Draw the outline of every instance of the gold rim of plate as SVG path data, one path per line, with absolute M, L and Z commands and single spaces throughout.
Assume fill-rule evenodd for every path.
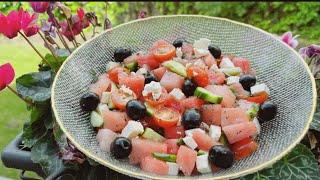
M 199 178 L 202 179 L 230 179 L 235 178 L 256 172 L 265 168 L 273 164 L 277 161 L 283 157 L 293 149 L 302 139 L 307 132 L 311 124 L 316 107 L 317 97 L 316 87 L 315 80 L 308 66 L 305 62 L 303 58 L 292 48 L 285 43 L 275 37 L 271 34 L 261 29 L 248 24 L 243 23 L 232 20 L 225 18 L 215 17 L 200 15 L 165 15 L 163 16 L 153 16 L 142 19 L 135 20 L 125 23 L 119 25 L 113 28 L 107 30 L 95 37 L 89 40 L 76 49 L 75 52 L 77 52 L 83 46 L 105 33 L 129 24 L 141 21 L 147 21 L 151 19 L 157 18 L 168 17 L 199 17 L 211 19 L 215 19 L 233 23 L 251 28 L 270 36 L 288 47 L 288 49 L 298 56 L 303 63 L 312 83 L 313 101 L 312 105 L 312 109 L 307 123 L 300 136 L 289 146 L 281 153 L 277 156 L 270 160 L 255 167 L 244 170 L 239 172 L 221 176 L 208 178 Z M 87 156 L 103 165 L 107 166 L 111 169 L 123 174 L 131 176 L 143 178 L 158 179 L 177 179 L 177 176 L 172 176 L 172 178 L 157 176 L 141 173 L 134 172 L 126 169 L 122 169 L 98 157 L 86 150 L 86 148 L 77 143 L 77 142 L 69 132 L 67 131 L 59 117 L 60 116 L 56 116 L 56 120 L 63 131 L 71 142 L 82 152 Z M 51 92 L 52 106 L 55 115 L 59 114 L 57 113 L 55 102 L 55 94 L 54 90 L 56 85 L 57 78 L 55 78 L 53 83 Z M 65 64 L 70 60 L 73 55 L 72 53 L 62 65 L 56 75 L 58 77 Z M 191 175 L 190 179 L 194 179 Z

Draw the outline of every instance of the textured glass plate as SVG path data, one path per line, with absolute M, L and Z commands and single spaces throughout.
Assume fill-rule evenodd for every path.
M 225 179 L 238 177 L 266 167 L 282 157 L 287 153 L 302 139 L 310 124 L 314 112 L 316 97 L 315 84 L 310 72 L 300 56 L 292 49 L 268 33 L 252 26 L 221 18 L 190 15 L 181 15 L 177 16 L 158 16 L 135 21 L 120 25 L 103 33 L 79 47 L 67 60 L 62 66 L 55 79 L 52 90 L 52 104 L 57 121 L 70 140 L 75 144 L 77 148 L 91 158 L 104 165 L 114 170 L 127 175 L 146 179 L 193 178 L 206 179 L 210 178 Z M 137 166 L 132 166 L 126 161 L 118 161 L 99 149 L 94 129 L 90 126 L 89 114 L 81 111 L 79 104 L 80 97 L 87 92 L 89 84 L 94 80 L 90 72 L 94 70 L 100 74 L 104 73 L 107 61 L 112 61 L 115 48 L 122 46 L 130 47 L 135 51 L 148 49 L 155 40 L 162 39 L 172 42 L 178 37 L 182 37 L 191 42 L 204 37 L 209 39 L 221 48 L 223 53 L 230 54 L 250 59 L 252 66 L 256 71 L 258 81 L 265 82 L 270 89 L 271 99 L 278 107 L 278 113 L 275 119 L 262 125 L 262 132 L 258 139 L 260 145 L 259 150 L 249 157 L 235 163 L 233 167 L 213 174 L 209 173 L 190 177 L 178 176 L 160 176 L 155 174 L 144 172 Z

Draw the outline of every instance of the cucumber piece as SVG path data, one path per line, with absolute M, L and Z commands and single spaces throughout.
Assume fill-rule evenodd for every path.
M 215 95 L 209 91 L 201 87 L 197 87 L 194 93 L 195 96 L 205 100 L 211 103 L 216 104 L 220 104 L 223 98 L 222 96 L 216 95 Z
M 246 112 L 247 116 L 248 115 L 251 121 L 254 117 L 258 116 L 257 115 L 259 110 L 259 106 L 257 104 L 253 104 Z
M 176 61 L 170 60 L 171 61 L 167 61 L 163 63 L 163 66 L 167 68 L 171 71 L 175 73 L 184 77 L 187 77 L 186 67 L 180 63 Z
M 197 156 L 200 156 L 205 154 L 208 153 L 202 150 L 200 150 L 197 152 Z
M 92 126 L 94 127 L 98 127 L 102 126 L 104 122 L 102 117 L 101 116 L 101 115 L 94 111 L 92 111 L 90 117 L 90 121 Z
M 156 132 L 152 129 L 150 128 L 146 128 L 142 135 L 143 138 L 152 140 L 158 142 L 162 142 L 166 139 L 165 138 Z
M 138 63 L 135 61 L 127 64 L 125 64 L 125 67 L 131 71 L 136 71 L 138 66 Z
M 118 89 L 117 85 L 113 82 L 111 82 L 111 91 L 118 90 Z
M 240 67 L 233 67 L 231 68 L 221 68 L 220 70 L 224 73 L 229 76 L 238 76 L 240 75 L 242 71 Z
M 153 157 L 163 161 L 170 162 L 176 162 L 176 158 L 177 158 L 175 154 L 171 154 L 161 153 L 154 152 L 153 154 L 152 152 Z
M 183 142 L 183 138 L 181 138 L 177 140 L 177 144 L 178 146 L 185 145 L 184 140 Z
M 229 147 L 230 145 L 228 142 L 226 135 L 222 132 L 221 136 L 220 137 L 219 142 L 223 144 L 224 146 Z
M 143 103 L 145 104 L 148 117 L 149 116 L 153 116 L 154 112 L 154 108 L 150 106 L 147 102 Z

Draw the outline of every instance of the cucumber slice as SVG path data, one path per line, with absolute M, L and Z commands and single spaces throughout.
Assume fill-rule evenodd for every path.
M 130 62 L 132 63 L 125 64 L 125 67 L 131 71 L 136 71 L 138 66 L 138 64 L 135 60 L 135 62 Z
M 153 154 L 152 152 L 153 157 L 154 157 L 160 160 L 170 162 L 176 162 L 176 158 L 177 158 L 175 154 L 171 154 L 161 153 L 154 152 Z
M 205 154 L 208 153 L 202 150 L 200 150 L 197 152 L 197 156 L 200 156 Z
M 148 117 L 149 116 L 153 116 L 154 112 L 154 108 L 150 106 L 147 102 L 143 103 L 145 104 Z
M 224 146 L 229 147 L 230 145 L 228 142 L 226 135 L 222 132 L 221 136 L 220 137 L 219 142 L 223 144 Z
M 98 127 L 102 126 L 104 122 L 102 117 L 97 112 L 93 111 L 92 110 L 90 117 L 90 121 L 92 126 L 94 127 Z
M 142 135 L 143 138 L 152 140 L 158 142 L 162 142 L 166 139 L 165 138 L 156 132 L 152 129 L 150 128 L 146 128 L 143 134 Z
M 184 140 L 183 142 L 183 138 L 181 138 L 177 140 L 177 144 L 178 146 L 185 145 Z
M 118 90 L 118 89 L 117 85 L 113 82 L 111 82 L 111 91 Z
M 170 60 L 171 61 L 167 61 L 163 63 L 163 66 L 167 68 L 171 71 L 175 73 L 184 77 L 187 77 L 187 74 L 185 66 L 180 63 L 176 61 Z
M 240 75 L 242 71 L 240 67 L 233 67 L 231 68 L 221 68 L 220 70 L 224 73 L 229 76 L 238 76 Z
M 253 104 L 246 112 L 246 113 L 249 117 L 251 120 L 255 117 L 257 116 L 259 110 L 259 106 L 257 104 Z
M 201 87 L 197 87 L 194 93 L 195 96 L 205 100 L 211 103 L 216 104 L 220 104 L 223 98 L 222 96 L 215 95 L 209 91 Z

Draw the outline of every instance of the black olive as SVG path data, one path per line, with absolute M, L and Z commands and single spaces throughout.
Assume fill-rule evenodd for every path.
M 251 75 L 242 75 L 239 80 L 239 81 L 245 90 L 250 91 L 250 88 L 256 84 L 256 77 Z
M 144 73 L 145 80 L 145 84 L 147 84 L 151 82 L 151 81 L 155 81 L 156 82 L 157 81 L 156 78 L 152 73 L 148 72 L 145 74 Z
M 81 97 L 80 102 L 80 106 L 82 110 L 87 111 L 92 111 L 96 109 L 100 101 L 99 96 L 97 94 L 90 92 L 85 94 Z
M 177 38 L 175 41 L 174 39 L 173 46 L 175 46 L 176 48 L 181 47 L 182 47 L 183 43 L 185 40 L 181 38 Z
M 196 84 L 191 81 L 192 80 L 186 79 L 188 80 L 185 80 L 182 88 L 182 92 L 186 95 L 184 96 L 190 97 L 188 96 L 193 96 L 194 94 L 195 89 L 197 88 Z
M 117 159 L 122 159 L 128 157 L 132 150 L 132 145 L 130 139 L 123 137 L 118 137 L 111 143 L 110 147 L 110 151 L 113 156 Z
M 208 46 L 208 49 L 209 51 L 215 59 L 220 59 L 221 57 L 221 49 L 217 46 L 211 44 L 211 45 Z
M 185 111 L 182 117 L 182 124 L 184 127 L 184 129 L 189 129 L 198 128 L 200 126 L 201 122 L 201 116 L 200 114 L 196 109 L 192 108 L 193 109 L 189 109 Z
M 117 48 L 114 52 L 114 58 L 116 62 L 123 62 L 124 59 L 132 55 L 132 51 L 128 48 L 119 47 L 121 48 Z
M 267 101 L 263 103 L 260 107 L 258 113 L 258 119 L 260 123 L 263 123 L 272 119 L 276 116 L 277 110 L 276 104 L 275 106 L 272 102 L 268 101 Z
M 217 145 L 210 148 L 208 158 L 210 163 L 218 167 L 226 169 L 232 166 L 234 162 L 234 153 L 228 148 L 222 145 Z
M 134 120 L 138 120 L 142 118 L 146 115 L 146 106 L 144 104 L 137 100 L 131 100 L 127 102 L 126 107 L 126 112 L 128 116 Z

